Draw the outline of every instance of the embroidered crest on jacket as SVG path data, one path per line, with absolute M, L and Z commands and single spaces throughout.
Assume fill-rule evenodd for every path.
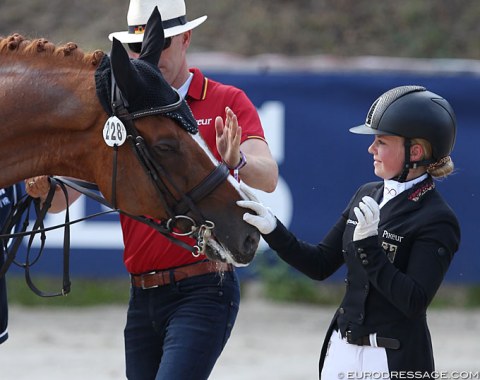
M 427 192 L 434 189 L 435 187 L 435 183 L 430 179 L 431 180 L 427 181 L 421 186 L 413 191 L 408 197 L 409 200 L 416 202 L 420 200 Z
M 394 262 L 398 247 L 399 246 L 383 241 L 382 243 L 382 247 L 386 254 L 389 261 L 392 263 Z

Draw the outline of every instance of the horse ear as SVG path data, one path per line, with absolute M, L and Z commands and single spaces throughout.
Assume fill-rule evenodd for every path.
M 111 59 L 111 63 L 112 73 L 115 79 L 116 83 L 125 99 L 128 100 L 130 96 L 135 96 L 139 87 L 138 74 L 132 63 L 128 54 L 121 42 L 114 37 L 112 42 Z
M 147 22 L 145 29 L 145 34 L 143 39 L 142 48 L 139 57 L 139 59 L 152 64 L 152 65 L 157 66 L 163 49 L 164 43 L 164 33 L 161 16 L 157 6 L 156 6 Z

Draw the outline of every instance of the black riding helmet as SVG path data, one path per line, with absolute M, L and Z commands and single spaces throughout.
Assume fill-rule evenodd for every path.
M 456 120 L 454 112 L 447 100 L 423 87 L 410 85 L 397 87 L 390 90 L 381 95 L 371 106 L 364 125 L 351 128 L 350 132 L 361 134 L 390 135 L 405 137 L 405 160 L 404 169 L 398 180 L 403 182 L 408 174 L 409 169 L 436 162 L 445 157 L 449 156 L 453 149 L 456 136 Z M 413 138 L 421 138 L 427 140 L 432 146 L 432 159 L 416 162 L 410 162 L 410 146 Z

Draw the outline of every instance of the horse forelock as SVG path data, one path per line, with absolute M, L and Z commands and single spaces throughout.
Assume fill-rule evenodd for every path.
M 10 54 L 15 53 L 26 57 L 31 56 L 52 57 L 52 59 L 69 59 L 69 63 L 70 65 L 72 60 L 81 64 L 97 67 L 105 54 L 102 50 L 98 50 L 88 53 L 83 52 L 76 43 L 69 42 L 61 46 L 57 46 L 44 38 L 39 38 L 30 40 L 19 34 L 14 34 L 0 39 L 0 54 Z

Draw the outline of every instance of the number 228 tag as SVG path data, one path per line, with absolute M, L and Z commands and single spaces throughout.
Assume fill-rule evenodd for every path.
M 126 141 L 127 134 L 126 129 L 124 125 L 120 119 L 115 116 L 111 116 L 106 122 L 103 129 L 103 137 L 106 144 L 111 147 L 115 145 L 120 146 Z

